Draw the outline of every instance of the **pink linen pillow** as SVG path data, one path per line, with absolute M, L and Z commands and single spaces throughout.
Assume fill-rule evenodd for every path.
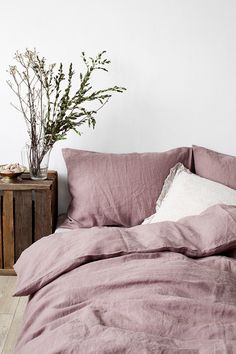
M 192 148 L 182 147 L 165 152 L 155 153 L 140 153 L 118 154 L 93 152 L 67 148 L 63 150 L 63 154 L 66 164 L 68 172 L 68 186 L 72 199 L 68 209 L 67 216 L 66 226 L 70 225 L 71 228 L 84 227 L 116 225 L 129 227 L 139 224 L 148 216 L 154 213 L 156 201 L 162 189 L 163 184 L 171 168 L 178 162 L 182 162 L 187 168 L 191 168 L 192 158 Z
M 225 185 L 233 189 L 236 189 L 236 157 L 224 154 L 199 146 L 193 145 L 193 157 L 195 169 L 196 174 L 200 176 Z

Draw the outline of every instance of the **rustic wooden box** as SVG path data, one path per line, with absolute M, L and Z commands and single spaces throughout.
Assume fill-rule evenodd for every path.
M 47 180 L 39 181 L 30 180 L 29 174 L 22 174 L 22 181 L 15 183 L 5 183 L 0 180 L 0 269 L 1 273 L 12 273 L 13 265 L 19 257 L 22 251 L 39 239 L 54 232 L 57 220 L 57 171 L 49 171 Z

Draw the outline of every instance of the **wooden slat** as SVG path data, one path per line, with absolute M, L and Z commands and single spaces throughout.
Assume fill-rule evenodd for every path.
M 15 269 L 0 269 L 0 276 L 15 276 L 16 274 L 14 270 Z
M 9 314 L 14 314 L 15 311 L 19 300 L 19 298 L 15 297 L 12 296 L 15 290 L 16 282 L 16 277 L 10 276 L 0 276 L 0 314 L 8 313 Z
M 0 179 L 0 189 L 3 190 L 38 190 L 50 189 L 52 184 L 52 182 L 51 180 L 39 181 L 27 180 L 23 180 L 18 182 L 12 183 L 8 183 L 2 182 Z
M 51 190 L 36 190 L 35 193 L 35 213 L 34 234 L 34 241 L 36 241 L 41 238 L 41 237 L 46 236 L 52 233 L 52 225 L 51 204 Z
M 57 171 L 49 171 L 47 180 L 39 181 L 34 181 L 29 179 L 29 175 L 23 174 L 23 179 L 14 183 L 5 183 L 0 180 L 0 197 L 4 195 L 2 206 L 0 203 L 0 274 L 14 274 L 13 265 L 23 250 L 29 246 L 33 242 L 44 236 L 48 235 L 54 232 L 57 220 L 57 208 L 58 204 L 57 187 Z
M 24 311 L 28 301 L 28 297 L 21 297 L 17 306 L 11 325 L 8 331 L 7 337 L 3 348 L 3 353 L 6 354 L 12 354 L 13 351 L 15 347 L 18 336 L 19 336 L 22 325 Z
M 0 314 L 0 353 L 3 353 L 3 350 L 11 324 L 12 324 L 13 316 L 12 314 Z
M 16 343 L 16 341 L 22 326 L 23 313 L 25 308 L 29 297 L 11 297 L 15 289 L 17 277 L 4 277 L 0 276 L 0 354 L 12 354 Z
M 3 249 L 2 234 L 2 194 L 0 191 L 0 268 L 3 268 Z
M 13 191 L 4 191 L 3 198 L 3 214 L 2 212 L 3 218 L 2 216 L 3 222 L 3 231 L 2 229 L 3 237 L 3 252 L 4 264 L 4 268 L 12 268 L 14 263 L 14 226 L 13 221 L 14 223 L 13 214 Z
M 15 261 L 18 259 L 23 250 L 30 246 L 32 243 L 32 191 L 28 190 L 23 191 L 14 191 L 15 203 L 15 219 L 14 217 L 15 223 Z

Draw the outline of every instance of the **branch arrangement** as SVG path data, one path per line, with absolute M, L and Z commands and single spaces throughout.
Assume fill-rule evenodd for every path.
M 31 147 L 36 149 L 40 143 L 44 147 L 37 157 L 38 160 L 42 159 L 47 152 L 51 149 L 55 142 L 66 138 L 67 133 L 71 130 L 73 130 L 80 135 L 80 126 L 85 123 L 94 128 L 96 123 L 95 114 L 107 103 L 113 92 L 117 92 L 121 93 L 126 89 L 123 87 L 115 86 L 100 90 L 94 91 L 90 82 L 94 73 L 99 70 L 108 71 L 107 67 L 110 63 L 109 59 L 104 58 L 105 51 L 101 52 L 94 58 L 87 58 L 84 52 L 82 52 L 82 59 L 86 69 L 84 73 L 80 73 L 79 84 L 77 90 L 72 94 L 73 78 L 75 74 L 72 63 L 70 64 L 67 75 L 64 73 L 64 69 L 62 63 L 58 66 L 55 64 L 47 65 L 44 57 L 40 58 L 36 50 L 26 50 L 24 53 L 16 52 L 14 58 L 18 64 L 9 67 L 9 72 L 13 80 L 8 80 L 7 83 L 18 98 L 19 106 L 12 104 L 17 110 L 23 114 L 26 124 L 31 143 Z M 91 109 L 91 103 L 97 102 L 95 109 Z

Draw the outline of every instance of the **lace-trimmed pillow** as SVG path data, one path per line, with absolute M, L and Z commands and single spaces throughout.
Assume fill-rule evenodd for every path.
M 199 214 L 209 207 L 218 204 L 236 205 L 236 190 L 230 188 L 221 184 L 196 175 L 192 173 L 179 162 L 176 166 L 171 169 L 170 173 L 166 179 L 161 193 L 156 203 L 156 213 L 144 220 L 143 224 L 165 221 L 176 221 L 187 216 Z

